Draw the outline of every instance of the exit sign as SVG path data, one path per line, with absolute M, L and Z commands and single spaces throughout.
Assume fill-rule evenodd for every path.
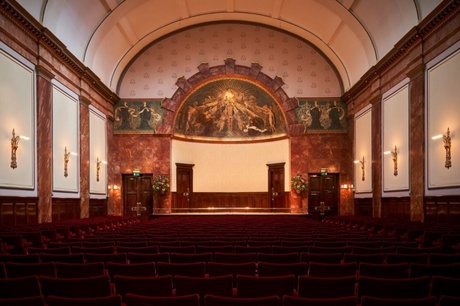
M 140 170 L 135 169 L 134 171 L 133 169 L 133 176 L 137 177 L 140 176 Z
M 327 168 L 321 168 L 321 175 L 324 176 L 328 175 Z

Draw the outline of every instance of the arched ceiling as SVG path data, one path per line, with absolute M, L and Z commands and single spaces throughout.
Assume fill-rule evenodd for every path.
M 247 21 L 277 28 L 291 33 L 315 45 L 330 61 L 337 70 L 345 91 L 357 83 L 366 72 L 389 52 L 398 41 L 410 30 L 421 22 L 443 0 L 235 0 L 39 0 L 17 0 L 29 13 L 63 42 L 71 53 L 96 74 L 105 85 L 115 92 L 118 84 L 127 66 L 143 49 L 164 36 L 184 28 L 210 22 L 235 21 Z

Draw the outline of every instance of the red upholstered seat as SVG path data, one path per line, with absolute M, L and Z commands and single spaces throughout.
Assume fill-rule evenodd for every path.
M 50 306 L 122 306 L 122 300 L 120 295 L 114 295 L 110 296 L 101 297 L 87 298 L 72 298 L 56 296 L 49 296 L 47 300 L 47 305 Z
M 179 275 L 175 277 L 176 291 L 176 296 L 181 296 L 185 295 L 198 294 L 200 295 L 201 304 L 204 305 L 204 296 L 207 294 L 229 297 L 233 297 L 233 276 L 229 275 L 210 277 L 195 277 L 181 276 Z
M 431 277 L 431 295 L 439 298 L 444 295 L 445 296 L 451 296 L 460 297 L 460 276 L 456 277 L 436 276 L 437 275 Z
M 344 263 L 355 262 L 359 265 L 361 262 L 372 263 L 376 263 L 383 264 L 385 261 L 386 253 L 382 253 L 364 254 L 348 253 L 343 255 L 343 261 Z
M 239 263 L 256 262 L 257 260 L 257 253 L 253 252 L 249 253 L 243 253 L 239 254 L 231 253 L 216 252 L 214 255 L 214 262 L 229 263 Z
M 327 263 L 309 262 L 308 274 L 309 276 L 318 277 L 335 277 L 352 276 L 356 276 L 358 266 L 356 262 L 345 263 L 333 264 Z
M 56 277 L 55 264 L 51 262 L 46 263 L 22 263 L 6 262 L 5 266 L 7 273 L 8 278 L 15 278 L 20 277 L 37 275 L 38 276 L 44 275 L 52 277 Z
M 401 279 L 390 279 L 362 276 L 358 278 L 358 297 L 367 296 L 371 296 L 385 298 L 395 298 L 399 299 L 404 298 L 422 298 L 430 295 L 430 278 L 426 276 L 425 277 Z
M 85 263 L 85 258 L 83 253 L 62 254 L 53 254 L 41 253 L 39 257 L 42 263 L 43 262 L 56 262 L 75 263 Z
M 425 264 L 411 263 L 410 266 L 410 276 L 411 278 L 423 276 L 427 276 L 431 277 L 434 275 L 452 277 L 458 277 L 460 274 L 460 263 L 442 264 Z
M 108 275 L 101 275 L 103 276 L 98 276 L 83 278 L 55 278 L 44 276 L 40 276 L 40 281 L 42 293 L 45 298 L 52 295 L 72 298 L 93 297 L 103 297 L 112 295 L 111 285 L 110 284 Z
M 456 306 L 460 305 L 460 297 L 448 296 L 442 296 L 439 298 L 439 302 L 438 306 Z
M 365 296 L 361 298 L 361 306 L 437 306 L 437 300 L 435 297 L 431 296 L 420 298 L 404 298 L 396 299 L 377 297 Z
M 334 277 L 321 277 L 303 276 L 299 276 L 298 281 L 298 297 L 317 298 L 336 298 L 343 297 L 352 296 L 356 295 L 356 276 Z
M 123 301 L 126 301 L 126 295 L 129 293 L 145 296 L 173 296 L 172 277 L 169 275 L 153 277 L 141 277 L 129 276 L 115 275 L 114 278 L 115 292 L 122 296 Z
M 351 296 L 335 298 L 307 298 L 292 296 L 284 296 L 282 304 L 284 306 L 356 306 L 358 300 L 356 296 Z
M 100 262 L 90 263 L 68 263 L 58 262 L 55 264 L 56 270 L 56 276 L 59 278 L 83 278 L 96 276 L 100 276 L 105 274 L 105 270 L 104 263 Z
M 275 254 L 271 253 L 258 253 L 257 256 L 259 262 L 281 263 L 295 263 L 299 262 L 300 258 L 298 252 L 292 252 L 290 253 Z
M 110 278 L 113 283 L 114 277 L 116 275 L 128 276 L 145 277 L 152 277 L 156 276 L 156 266 L 154 262 L 140 263 L 122 263 L 108 262 L 106 265 L 106 269 Z
M 260 297 L 278 295 L 280 298 L 284 295 L 294 295 L 295 291 L 295 275 L 279 276 L 273 276 L 259 277 L 255 276 L 237 275 L 237 297 L 241 297 L 245 298 L 252 297 Z
M 331 263 L 341 264 L 343 258 L 343 254 L 342 253 L 322 254 L 318 254 L 308 253 L 302 252 L 300 255 L 300 261 L 302 262 L 306 262 L 307 264 L 310 262 Z
M 0 306 L 46 306 L 45 301 L 43 296 L 39 295 L 39 296 L 26 297 L 22 298 L 0 298 Z
M 38 276 L 25 276 L 27 277 L 13 278 L 8 278 L 0 279 L 0 299 L 16 298 L 33 297 L 39 296 L 42 294 L 41 290 Z
M 169 253 L 154 253 L 156 254 L 148 253 L 142 253 L 131 252 L 127 253 L 127 258 L 130 263 L 138 263 L 155 262 L 153 263 L 162 262 L 169 262 Z
M 384 264 L 380 264 L 370 263 L 361 262 L 359 266 L 359 276 L 367 276 L 381 278 L 409 278 L 409 263 Z
M 198 294 L 189 295 L 183 296 L 158 296 L 158 297 L 138 295 L 136 294 L 128 293 L 126 296 L 126 306 L 161 306 L 200 306 L 200 298 Z
M 280 297 L 275 295 L 275 296 L 260 297 L 252 298 L 228 297 L 219 296 L 207 294 L 204 299 L 205 306 L 279 306 L 280 302 Z

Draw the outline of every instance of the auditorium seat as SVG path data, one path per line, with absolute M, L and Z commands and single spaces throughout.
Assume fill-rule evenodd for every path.
M 56 277 L 55 264 L 51 262 L 45 263 L 24 263 L 6 262 L 5 266 L 8 278 L 15 278 L 20 277 L 31 276 L 35 275 L 39 276 L 46 275 L 44 276 Z
M 148 253 L 144 253 L 128 252 L 127 254 L 127 258 L 130 264 L 131 263 L 141 263 L 152 262 L 156 263 L 161 261 L 162 262 L 169 262 L 169 253 L 154 253 L 156 254 Z
M 392 264 L 399 263 L 422 263 L 420 264 L 428 263 L 429 255 L 428 253 L 412 254 L 404 254 L 392 253 L 388 253 L 385 258 L 386 263 Z
M 237 254 L 259 253 L 270 253 L 271 251 L 271 246 L 269 245 L 246 246 L 239 245 L 235 245 L 234 248 L 234 252 Z
M 264 297 L 276 295 L 280 297 L 280 299 L 285 295 L 295 295 L 295 275 L 265 277 L 238 275 L 237 277 L 237 297 L 244 298 L 260 297 Z
M 23 238 L 22 235 L 14 234 L 15 233 L 7 234 L 3 233 L 0 235 L 0 239 L 2 240 L 3 247 L 5 252 L 9 254 L 26 254 L 26 251 Z
M 401 298 L 397 299 L 367 296 L 363 296 L 361 299 L 361 303 L 360 306 L 437 306 L 437 300 L 435 297 L 431 296 L 419 298 Z
M 116 246 L 115 248 L 115 252 L 118 253 L 136 253 L 151 254 L 155 254 L 159 253 L 158 246 Z
M 254 252 L 250 253 L 243 253 L 239 254 L 231 253 L 216 252 L 214 255 L 214 260 L 215 262 L 228 263 L 237 263 L 256 262 L 257 260 L 257 253 Z
M 70 247 L 66 246 L 61 246 L 63 247 L 42 248 L 38 248 L 30 247 L 28 249 L 28 254 L 38 254 L 42 253 L 55 254 L 70 254 Z
M 422 298 L 430 295 L 430 278 L 426 276 L 417 278 L 395 279 L 378 278 L 374 277 L 360 276 L 358 279 L 358 297 L 366 296 L 370 296 L 384 298 L 394 298 L 401 299 L 405 298 L 409 299 L 414 298 Z
M 439 253 L 440 251 L 440 246 L 436 246 L 438 247 L 421 247 L 417 248 L 409 247 L 397 247 L 396 252 L 398 254 L 413 254 L 432 253 Z
M 172 284 L 173 280 L 171 275 L 167 275 L 154 277 L 141 277 L 129 276 L 115 275 L 113 284 L 115 288 L 115 293 L 120 294 L 122 297 L 123 302 L 127 302 L 127 294 L 134 294 L 144 296 L 173 296 L 173 286 Z
M 281 246 L 275 245 L 273 246 L 272 247 L 272 252 L 273 254 L 277 254 L 294 253 L 292 252 L 298 253 L 299 256 L 301 252 L 308 252 L 309 246 Z
M 83 278 L 55 278 L 44 276 L 40 276 L 40 281 L 42 293 L 46 301 L 49 296 L 59 296 L 73 298 L 82 298 L 103 297 L 112 295 L 112 291 L 110 281 L 108 275 L 101 275 L 103 276 L 98 276 Z
M 128 293 L 126 296 L 126 306 L 200 306 L 200 298 L 198 294 L 189 295 L 185 296 L 157 296 L 159 297 L 151 296 L 145 296 L 136 294 Z
M 287 263 L 277 263 L 259 262 L 257 268 L 259 276 L 276 276 L 295 275 L 295 288 L 297 288 L 297 282 L 298 276 L 307 274 L 308 268 L 307 264 L 305 262 Z
M 386 253 L 363 254 L 347 253 L 345 253 L 343 257 L 343 261 L 344 263 L 355 262 L 359 265 L 361 262 L 370 263 L 382 264 L 385 262 L 386 254 Z
M 220 296 L 231 297 L 233 296 L 233 276 L 229 275 L 209 277 L 192 277 L 176 275 L 175 280 L 175 292 L 176 296 L 181 296 L 195 294 L 199 294 L 201 303 L 201 305 L 204 305 L 204 295 L 209 294 Z
M 282 263 L 294 263 L 299 262 L 300 258 L 299 257 L 299 253 L 297 252 L 293 252 L 289 253 L 278 254 L 268 253 L 258 253 L 257 256 L 257 261 L 261 262 Z
M 5 264 L 4 262 L 0 262 L 0 279 L 5 278 L 6 278 L 6 273 Z
M 204 277 L 206 272 L 206 262 L 184 263 L 177 263 L 157 262 L 157 273 L 159 276 L 166 275 L 170 275 L 174 278 L 177 275 L 197 277 Z
M 299 276 L 298 281 L 298 297 L 315 298 L 336 298 L 352 296 L 356 295 L 356 276 L 334 277 L 321 277 L 303 276 Z
M 439 299 L 439 301 L 438 306 L 456 306 L 460 305 L 460 297 L 450 296 L 441 296 Z
M 442 296 L 451 296 L 460 297 L 460 276 L 456 277 L 450 277 L 433 275 L 431 279 L 431 296 L 435 296 L 439 299 Z
M 433 264 L 447 264 L 460 263 L 460 254 L 456 253 L 456 254 L 433 253 L 432 252 L 429 256 L 428 263 Z
M 174 253 L 191 254 L 195 254 L 196 252 L 196 246 L 192 245 L 193 246 L 189 246 L 171 245 L 159 244 L 159 252 L 162 253 L 166 252 L 169 253 Z
M 130 241 L 116 240 L 115 242 L 115 246 L 118 247 L 137 248 L 148 247 L 148 241 Z
M 229 275 L 233 276 L 234 283 L 234 287 L 236 287 L 236 283 L 237 275 L 243 275 L 256 276 L 256 270 L 257 266 L 256 262 L 232 263 L 208 262 L 208 273 L 210 277 Z
M 8 278 L 0 279 L 0 299 L 16 298 L 33 297 L 40 296 L 42 293 L 38 276 L 34 275 L 35 276 L 29 276 L 17 278 Z
M 351 296 L 335 298 L 307 298 L 292 296 L 284 296 L 282 304 L 284 306 L 357 306 L 357 296 Z
M 251 298 L 229 297 L 218 296 L 214 295 L 207 294 L 204 298 L 205 306 L 280 306 L 280 297 L 275 295 L 276 296 L 271 296 Z
M 45 301 L 43 296 L 39 295 L 37 296 L 18 298 L 0 298 L 0 306 L 46 306 Z
M 57 278 L 84 278 L 96 276 L 100 276 L 105 274 L 105 268 L 103 262 L 86 263 L 75 263 L 55 262 L 56 274 Z
M 210 246 L 208 245 L 202 245 L 198 244 L 196 247 L 196 252 L 199 253 L 206 253 L 211 252 L 213 255 L 213 259 L 216 252 L 233 253 L 233 245 L 230 244 L 216 245 L 213 243 L 214 244 Z
M 88 247 L 81 247 L 75 246 L 71 247 L 71 252 L 74 253 L 82 253 L 86 255 L 87 253 L 96 254 L 115 254 L 115 249 L 114 245 L 110 245 L 112 246 L 108 246 Z
M 352 247 L 348 246 L 334 247 L 326 247 L 314 246 L 310 246 L 308 252 L 314 254 L 330 254 L 341 253 L 342 255 L 347 253 L 351 253 L 352 251 Z
M 39 263 L 40 261 L 40 255 L 38 254 L 0 254 L 0 262 L 8 262 L 27 263 Z
M 173 263 L 184 263 L 203 262 L 207 263 L 213 260 L 213 256 L 211 252 L 203 253 L 188 254 L 171 252 L 170 255 L 170 262 Z
M 47 299 L 47 306 L 122 306 L 122 300 L 120 295 L 112 295 L 110 296 L 101 297 L 85 298 L 72 298 L 56 296 L 49 296 Z
M 373 254 L 390 253 L 394 253 L 398 250 L 397 249 L 395 246 L 381 247 L 367 247 L 357 246 L 353 246 L 352 249 L 352 253 L 355 254 Z
M 450 277 L 460 277 L 460 263 L 442 264 L 425 264 L 411 263 L 410 266 L 410 277 L 430 276 L 430 279 L 434 275 Z
M 358 266 L 356 262 L 343 263 L 337 264 L 324 263 L 314 262 L 310 262 L 308 268 L 308 275 L 315 277 L 337 277 L 352 276 L 356 276 L 358 268 Z
M 127 276 L 148 277 L 152 277 L 156 276 L 156 266 L 154 262 L 140 263 L 124 263 L 108 262 L 106 265 L 106 269 L 112 283 L 114 280 L 114 276 L 117 275 Z
M 42 263 L 43 262 L 56 262 L 75 263 L 85 263 L 84 253 L 59 254 L 54 254 L 40 253 L 39 257 Z
M 381 278 L 409 278 L 409 264 L 407 263 L 387 264 L 389 263 L 380 264 L 360 262 L 359 266 L 358 275 L 361 276 L 365 276 Z
M 125 253 L 100 254 L 98 253 L 86 253 L 85 252 L 84 257 L 86 263 L 102 262 L 105 264 L 109 263 L 107 262 L 127 263 L 127 254 Z
M 307 264 L 310 262 L 331 263 L 341 264 L 344 255 L 341 253 L 323 254 L 319 254 L 307 253 L 303 252 L 301 253 L 300 254 L 300 261 L 302 262 L 306 262 Z

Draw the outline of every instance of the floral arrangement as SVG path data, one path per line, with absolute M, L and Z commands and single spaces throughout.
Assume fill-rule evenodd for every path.
M 302 174 L 297 174 L 291 178 L 291 183 L 292 187 L 295 191 L 299 193 L 303 191 L 307 190 L 308 186 L 307 183 Z
M 152 186 L 153 190 L 159 192 L 160 194 L 164 194 L 166 192 L 170 189 L 169 180 L 165 175 L 158 175 L 158 176 L 154 178 L 153 184 Z

